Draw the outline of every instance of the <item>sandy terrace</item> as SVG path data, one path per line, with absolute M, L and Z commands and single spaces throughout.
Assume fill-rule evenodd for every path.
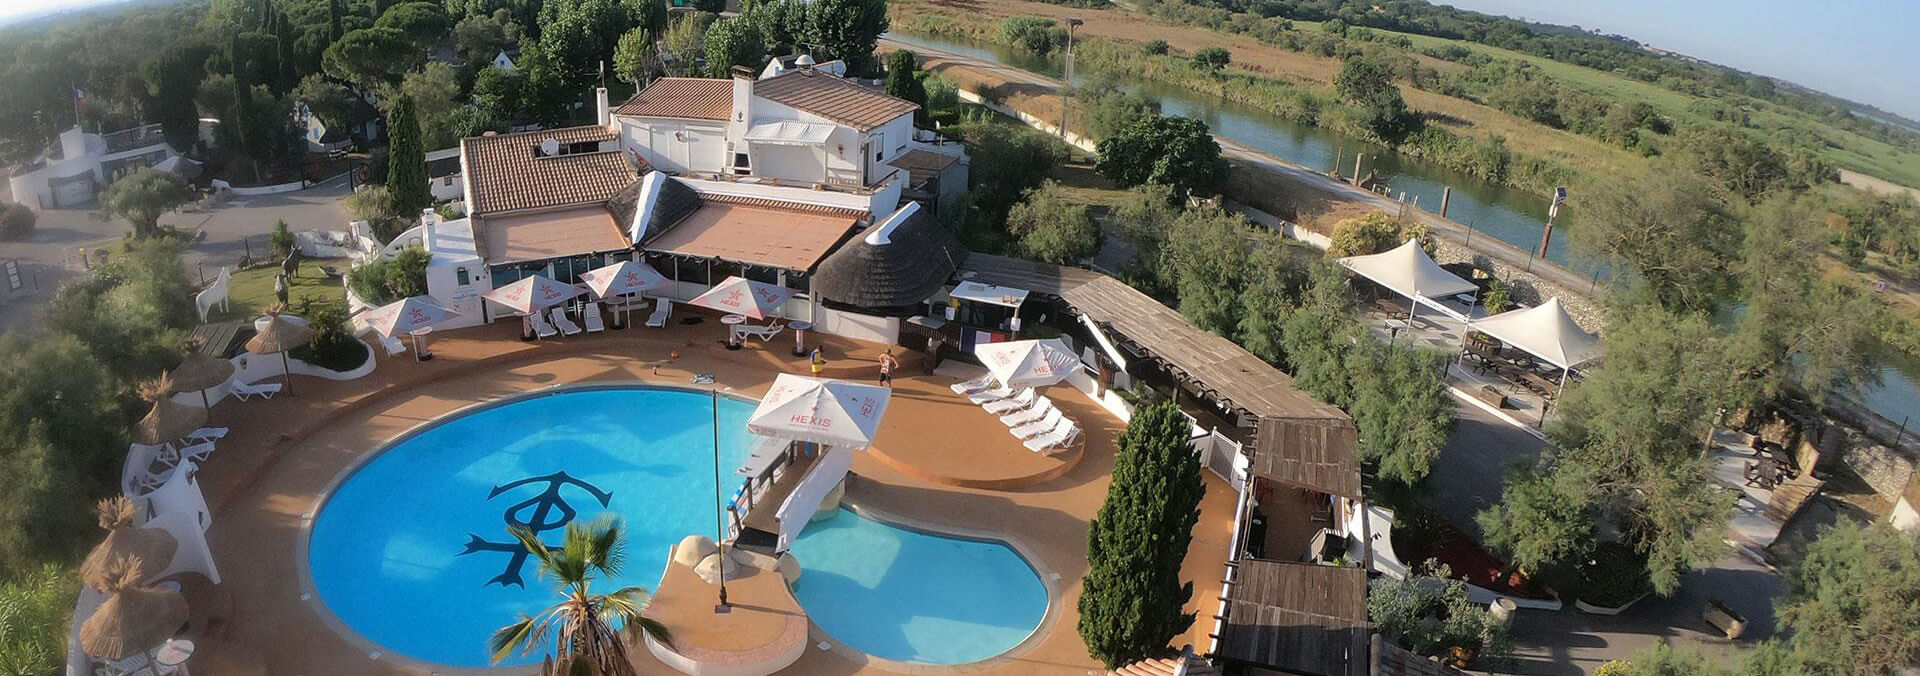
M 193 629 L 202 647 L 190 666 L 198 673 L 304 675 L 461 673 L 371 654 L 379 649 L 345 630 L 312 598 L 303 599 L 299 561 L 308 520 L 319 509 L 329 482 L 396 435 L 467 406 L 531 390 L 596 381 L 638 381 L 685 385 L 694 373 L 714 373 L 720 384 L 744 395 L 759 396 L 779 372 L 805 372 L 805 362 L 788 354 L 791 338 L 734 352 L 722 349 L 719 323 L 658 330 L 635 329 L 532 343 L 519 342 L 510 324 L 451 332 L 435 337 L 432 362 L 383 357 L 376 373 L 359 381 L 337 382 L 297 377 L 288 392 L 268 401 L 221 402 L 212 411 L 216 423 L 234 428 L 200 473 L 215 520 L 208 535 L 225 581 L 216 592 L 195 595 L 196 615 L 214 619 Z M 997 661 L 942 670 L 997 674 L 1085 674 L 1099 671 L 1076 634 L 1079 579 L 1084 573 L 1087 522 L 1103 501 L 1120 424 L 1086 398 L 1062 386 L 1050 393 L 1087 431 L 1084 455 L 1048 459 L 1021 448 L 997 421 L 945 388 L 955 378 L 928 374 L 910 357 L 874 449 L 857 457 L 848 494 L 861 505 L 925 525 L 1001 533 L 1029 555 L 1043 574 L 1056 573 L 1054 606 L 1035 637 Z M 1206 646 L 1231 526 L 1232 489 L 1208 474 L 1209 489 L 1186 568 L 1199 617 L 1187 635 L 1174 641 Z M 831 377 L 871 379 L 881 346 L 831 338 L 823 343 Z M 786 674 L 885 673 L 844 652 L 811 650 Z M 636 644 L 634 651 L 644 674 L 675 674 Z M 968 479 L 985 479 L 996 488 L 961 488 Z M 531 673 L 504 668 L 486 673 Z

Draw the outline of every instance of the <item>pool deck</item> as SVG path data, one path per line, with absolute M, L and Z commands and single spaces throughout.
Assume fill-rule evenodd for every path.
M 462 670 L 388 656 L 341 625 L 311 593 L 302 563 L 307 528 L 332 483 L 395 436 L 462 408 L 529 391 L 581 383 L 638 382 L 686 386 L 694 373 L 713 373 L 718 384 L 744 396 L 761 396 L 778 372 L 805 373 L 805 360 L 790 356 L 791 337 L 734 351 L 722 349 L 723 326 L 711 318 L 698 326 L 620 330 L 531 343 L 518 341 L 514 322 L 434 335 L 432 361 L 382 357 L 372 376 L 342 383 L 297 376 L 288 391 L 268 401 L 216 403 L 212 423 L 233 428 L 199 473 L 214 520 L 208 536 L 225 584 L 189 601 L 216 610 L 213 624 L 195 628 L 200 648 L 190 667 L 208 674 L 519 674 L 536 669 Z M 1028 452 L 993 417 L 947 389 L 956 377 L 924 374 L 916 356 L 904 352 L 894 398 L 873 449 L 856 456 L 849 496 L 859 504 L 916 526 L 969 534 L 987 532 L 1009 541 L 1032 561 L 1054 593 L 1053 605 L 1035 637 L 995 661 L 957 667 L 911 667 L 871 664 L 846 650 L 810 648 L 786 673 L 805 675 L 912 672 L 1082 675 L 1101 671 L 1077 636 L 1079 580 L 1084 573 L 1087 524 L 1104 499 L 1120 423 L 1093 402 L 1065 385 L 1048 391 L 1058 405 L 1085 428 L 1083 451 L 1052 458 Z M 1199 613 L 1193 627 L 1172 643 L 1206 647 L 1231 527 L 1233 492 L 1224 482 L 1207 473 L 1208 490 L 1184 570 L 1196 588 L 1188 610 Z M 825 376 L 870 381 L 876 377 L 880 345 L 812 335 L 830 362 Z M 633 651 L 642 674 L 677 674 L 636 644 Z

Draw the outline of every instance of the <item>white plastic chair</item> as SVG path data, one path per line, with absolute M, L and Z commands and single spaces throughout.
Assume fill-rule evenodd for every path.
M 559 335 L 559 331 L 549 324 L 544 316 L 536 312 L 529 316 L 529 321 L 533 328 L 536 334 L 540 338 L 551 338 Z
M 582 314 L 585 328 L 588 332 L 600 332 L 605 330 L 605 323 L 600 308 L 600 304 L 596 302 L 588 302 L 585 307 Z
M 1062 423 L 1050 430 L 1024 442 L 1027 448 L 1035 452 L 1042 452 L 1067 446 L 1073 443 L 1080 433 L 1080 428 L 1071 421 L 1063 419 Z
M 553 307 L 549 313 L 552 320 L 553 325 L 559 329 L 563 334 L 569 336 L 576 335 L 582 332 L 581 328 L 567 317 L 563 308 L 559 307 Z
M 660 298 L 655 308 L 646 321 L 646 326 L 653 328 L 663 328 L 671 317 L 672 309 L 672 301 L 668 299 Z
M 281 391 L 283 385 L 279 383 L 270 383 L 252 384 L 233 380 L 230 384 L 230 390 L 238 399 L 247 400 L 254 396 L 258 396 L 264 399 L 271 399 L 273 395 Z
M 1021 389 L 1014 397 L 1002 400 L 988 402 L 982 405 L 988 413 L 997 416 L 1011 413 L 1029 408 L 1035 404 L 1038 396 L 1036 390 L 1029 388 Z

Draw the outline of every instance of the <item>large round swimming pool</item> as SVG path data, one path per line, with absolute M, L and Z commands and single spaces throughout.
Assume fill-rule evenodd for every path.
M 554 542 L 567 522 L 612 513 L 624 519 L 627 561 L 619 578 L 595 581 L 596 591 L 632 585 L 654 587 L 662 575 L 670 546 L 691 533 L 713 534 L 716 524 L 713 445 L 713 399 L 705 392 L 665 388 L 622 387 L 563 390 L 514 400 L 448 418 L 398 440 L 348 476 L 327 499 L 312 525 L 308 552 L 312 583 L 325 606 L 351 629 L 391 654 L 457 667 L 488 666 L 486 642 L 496 628 L 555 603 L 557 592 L 507 534 L 508 523 L 530 524 Z M 733 470 L 744 461 L 751 402 L 721 396 L 718 404 L 721 480 L 729 493 L 739 484 Z M 537 663 L 537 655 L 504 664 Z

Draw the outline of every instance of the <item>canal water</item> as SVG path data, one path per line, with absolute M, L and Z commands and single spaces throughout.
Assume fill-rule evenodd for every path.
M 1351 174 L 1354 152 L 1367 152 L 1366 166 L 1390 178 L 1395 197 L 1403 192 L 1422 207 L 1437 212 L 1444 188 L 1453 187 L 1447 218 L 1470 226 L 1474 237 L 1490 236 L 1528 251 L 1537 250 L 1547 216 L 1548 197 L 1492 183 L 1427 163 L 1314 126 L 1301 124 L 1251 106 L 1219 99 L 1174 86 L 1132 77 L 1116 73 L 1118 85 L 1155 99 L 1163 113 L 1202 119 L 1220 136 L 1256 150 L 1314 169 L 1332 170 L 1338 152 L 1344 154 L 1342 174 Z M 1910 426 L 1920 425 L 1920 358 L 1896 354 L 1883 357 L 1880 384 L 1864 388 L 1855 395 L 1870 409 L 1897 424 L 1910 419 Z M 916 45 L 1002 64 L 1057 79 L 1063 76 L 1062 62 L 1000 45 L 894 33 L 885 36 L 908 46 Z M 1601 265 L 1572 254 L 1564 228 L 1557 227 L 1545 258 L 1573 270 L 1594 276 Z M 1076 85 L 1085 79 L 1076 75 Z M 1577 204 L 1578 194 L 1569 198 Z

